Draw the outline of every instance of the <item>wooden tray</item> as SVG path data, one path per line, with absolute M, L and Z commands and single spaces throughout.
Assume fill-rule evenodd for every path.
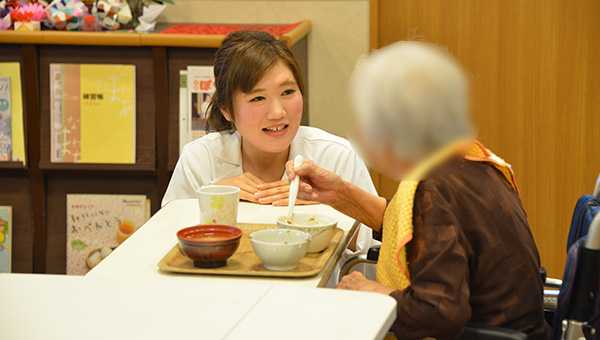
M 239 248 L 233 256 L 227 260 L 227 265 L 220 268 L 198 268 L 193 265 L 193 261 L 186 256 L 177 244 L 162 258 L 158 265 L 161 270 L 178 273 L 248 276 L 281 277 L 307 277 L 316 275 L 321 272 L 324 267 L 333 254 L 343 234 L 342 229 L 336 228 L 330 244 L 323 252 L 307 254 L 302 258 L 296 269 L 288 271 L 271 271 L 264 268 L 261 261 L 254 252 L 249 237 L 250 234 L 258 230 L 278 228 L 276 225 L 264 224 L 244 224 L 240 223 L 236 226 L 243 230 L 243 234 L 241 239 Z

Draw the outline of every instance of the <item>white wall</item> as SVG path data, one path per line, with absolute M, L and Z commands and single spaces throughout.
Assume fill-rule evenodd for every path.
M 369 51 L 369 0 L 344 1 L 340 0 L 303 1 L 299 0 L 261 1 L 243 0 L 239 1 L 219 0 L 208 1 L 198 0 L 175 0 L 176 5 L 169 5 L 160 17 L 158 22 L 175 23 L 232 23 L 255 24 L 272 24 L 293 23 L 305 19 L 312 20 L 313 28 L 308 38 L 309 78 L 309 95 L 310 125 L 318 127 L 339 135 L 344 135 L 344 124 L 346 113 L 343 109 L 343 96 L 345 84 L 359 57 Z

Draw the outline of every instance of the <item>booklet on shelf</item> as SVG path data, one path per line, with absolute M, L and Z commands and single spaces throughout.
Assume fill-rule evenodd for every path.
M 9 62 L 7 63 L 0 63 L 0 161 L 8 161 L 21 162 L 25 164 L 25 147 L 24 134 L 23 113 L 22 90 L 20 71 L 20 63 L 16 62 Z
M 188 135 L 188 121 L 192 118 L 188 116 L 188 112 L 187 101 L 188 103 L 187 78 L 188 74 L 187 70 L 180 70 L 179 73 L 179 138 L 179 154 L 181 154 L 184 145 L 188 143 L 190 139 Z
M 12 206 L 0 206 L 0 273 L 11 273 L 11 263 L 12 241 Z
M 206 121 L 208 113 L 207 110 L 210 102 L 215 90 L 214 83 L 214 66 L 188 66 L 186 71 L 180 71 L 180 152 L 185 144 L 206 135 Z M 184 95 L 184 91 L 182 77 L 185 77 L 185 99 L 183 99 Z M 185 129 L 181 128 L 185 125 Z
M 149 201 L 145 195 L 115 195 L 93 194 L 67 194 L 67 219 L 66 223 L 67 241 L 67 275 L 83 275 L 99 263 L 149 219 Z
M 10 77 L 0 77 L 0 161 L 12 161 L 12 139 L 11 110 L 11 94 Z
M 51 162 L 68 163 L 108 163 L 131 164 L 135 163 L 136 131 L 136 100 L 135 65 L 71 64 L 50 64 Z

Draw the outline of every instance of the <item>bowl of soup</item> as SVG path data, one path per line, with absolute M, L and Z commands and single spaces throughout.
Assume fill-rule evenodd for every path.
M 194 266 L 201 268 L 216 268 L 225 266 L 228 260 L 238 249 L 243 232 L 237 227 L 213 224 L 209 225 L 198 225 L 182 229 L 177 232 L 177 235 L 180 247 L 185 254 L 194 262 Z
M 266 229 L 250 234 L 250 238 L 253 249 L 255 253 L 262 262 L 264 267 L 269 270 L 278 271 L 286 271 L 295 269 L 300 261 L 306 253 L 309 241 L 311 236 L 305 232 L 294 230 L 272 229 Z
M 311 239 L 309 243 L 307 253 L 317 253 L 326 249 L 329 245 L 337 225 L 337 221 L 335 218 L 323 215 L 304 213 L 294 213 L 292 219 L 290 220 L 287 215 L 281 216 L 277 219 L 277 224 L 279 228 L 297 230 L 305 232 L 311 235 Z

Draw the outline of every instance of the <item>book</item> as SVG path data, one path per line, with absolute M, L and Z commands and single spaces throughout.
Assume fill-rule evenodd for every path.
M 130 164 L 135 163 L 136 115 L 135 100 L 135 65 L 72 64 L 50 64 L 51 132 L 51 162 Z
M 0 161 L 12 161 L 12 139 L 11 110 L 11 94 L 10 77 L 0 77 Z
M 192 141 L 206 135 L 206 121 L 208 114 L 207 110 L 215 90 L 214 77 L 214 66 L 187 66 L 187 76 L 188 98 L 187 102 L 188 112 L 188 142 Z
M 51 111 L 51 162 L 72 162 L 76 163 L 81 162 L 80 133 L 80 104 L 79 97 L 80 81 L 79 66 L 74 64 L 70 65 L 50 64 L 50 71 L 51 83 L 50 81 L 51 93 L 50 101 Z
M 188 115 L 187 98 L 188 94 L 187 89 L 187 70 L 180 70 L 179 73 L 180 80 L 179 83 L 179 154 L 181 155 L 184 145 L 189 142 L 188 129 Z
M 149 216 L 148 211 L 149 201 L 145 195 L 113 195 L 91 194 L 67 194 L 67 245 L 67 275 L 83 275 L 98 264 L 148 220 Z
M 11 263 L 12 241 L 12 206 L 0 206 L 0 273 L 11 273 Z
M 10 120 L 11 130 L 11 149 L 12 153 L 10 161 L 21 162 L 26 163 L 25 152 L 24 127 L 23 112 L 22 89 L 20 63 L 16 62 L 9 62 L 7 63 L 0 63 L 0 77 L 8 77 L 10 80 L 10 104 L 11 116 Z

